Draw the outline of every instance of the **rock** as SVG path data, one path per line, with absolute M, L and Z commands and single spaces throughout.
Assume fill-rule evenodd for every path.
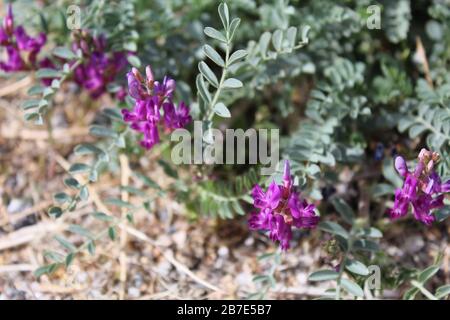
M 218 250 L 218 252 L 217 252 L 219 256 L 224 258 L 228 256 L 229 254 L 229 249 L 226 247 L 225 246 L 221 246 Z
M 254 243 L 255 242 L 253 237 L 249 237 L 245 240 L 244 244 L 247 246 L 252 246 Z
M 404 250 L 408 253 L 416 253 L 422 250 L 425 244 L 425 243 L 422 236 L 420 235 L 413 235 L 408 237 L 407 237 L 405 241 Z
M 19 198 L 12 198 L 7 207 L 7 212 L 11 214 L 19 213 L 26 209 L 31 207 L 31 202 L 28 200 L 23 199 Z
M 177 248 L 183 248 L 186 242 L 186 232 L 184 231 L 177 231 L 179 232 L 175 232 L 172 236 L 172 238 L 174 242 L 175 243 Z
M 17 198 L 12 198 L 7 207 L 7 212 L 10 214 L 16 214 L 20 213 L 29 208 L 33 205 L 31 201 L 27 199 Z M 13 228 L 16 230 L 21 228 L 35 224 L 37 221 L 35 214 L 31 214 L 17 221 L 17 222 L 13 224 Z
M 130 287 L 129 289 L 128 287 L 128 297 L 131 298 L 138 298 L 140 295 L 140 290 L 138 288 L 134 287 Z
M 171 265 L 168 261 L 164 260 L 162 260 L 155 268 L 158 274 L 165 277 L 168 276 L 172 266 Z

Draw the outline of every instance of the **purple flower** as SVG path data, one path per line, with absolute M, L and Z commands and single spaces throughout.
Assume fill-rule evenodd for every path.
M 261 229 L 264 230 L 270 229 L 272 218 L 273 220 L 273 215 L 270 209 L 265 209 L 267 210 L 261 210 L 260 214 L 256 212 L 252 212 L 249 221 L 249 225 L 250 229 L 255 230 Z
M 450 192 L 450 180 L 443 184 L 439 176 L 434 169 L 434 165 L 439 161 L 439 156 L 436 152 L 432 152 L 425 149 L 422 149 L 418 157 L 418 163 L 413 173 L 409 171 L 405 160 L 399 155 L 395 160 L 395 167 L 399 174 L 405 178 L 403 187 L 396 189 L 395 194 L 394 206 L 388 212 L 392 220 L 406 216 L 411 203 L 413 208 L 413 212 L 415 219 L 427 225 L 431 225 L 435 220 L 432 210 L 443 207 L 444 193 Z
M 290 241 L 292 238 L 292 233 L 291 226 L 287 223 L 286 223 L 285 219 L 282 215 L 278 214 L 274 214 L 270 230 L 269 238 L 274 242 L 279 241 L 281 246 L 282 250 L 287 250 L 290 246 Z
M 255 185 L 252 191 L 252 196 L 254 200 L 254 207 L 260 210 L 257 212 L 252 212 L 248 221 L 250 229 L 255 230 L 268 230 L 270 239 L 275 242 L 279 242 L 282 249 L 287 250 L 290 245 L 290 241 L 292 237 L 292 227 L 302 228 L 307 229 L 316 227 L 319 221 L 319 217 L 315 212 L 315 206 L 300 198 L 300 194 L 295 190 L 290 172 L 289 162 L 287 160 L 284 167 L 283 184 L 279 185 L 272 181 L 265 193 L 259 185 Z
M 160 141 L 159 136 L 158 129 L 156 125 L 154 123 L 150 122 L 145 122 L 147 123 L 144 123 L 142 132 L 144 133 L 144 139 L 140 142 L 141 146 L 147 149 L 151 149 L 154 145 Z
M 160 141 L 158 129 L 158 125 L 160 118 L 160 110 L 163 109 L 164 113 L 164 123 L 167 131 L 168 131 L 186 126 L 192 119 L 189 113 L 190 111 L 184 102 L 180 102 L 177 109 L 171 99 L 175 88 L 175 81 L 166 76 L 161 84 L 155 80 L 151 69 L 148 65 L 146 68 L 146 79 L 134 68 L 127 73 L 128 91 L 130 96 L 135 99 L 135 104 L 132 111 L 123 108 L 122 113 L 125 122 L 130 122 L 130 128 L 144 134 L 144 139 L 140 142 L 141 146 L 147 149 L 151 149 L 154 145 Z
M 298 193 L 291 193 L 288 202 L 288 206 L 290 210 L 293 220 L 293 224 L 298 228 L 313 228 L 317 225 L 319 221 L 319 217 L 315 213 L 315 207 L 313 204 L 309 204 L 306 200 L 300 200 Z
M 34 65 L 36 62 L 36 58 L 41 49 L 45 44 L 47 39 L 45 33 L 40 33 L 35 39 L 27 35 L 23 27 L 18 26 L 14 33 L 16 37 L 17 44 L 20 50 L 27 51 L 30 53 L 28 58 L 30 63 Z
M 154 81 L 154 94 L 160 97 L 160 101 L 164 101 L 166 99 L 171 99 L 176 86 L 175 80 L 174 80 L 167 76 L 165 76 L 162 82 Z
M 12 46 L 7 46 L 6 49 L 7 54 L 8 58 L 6 62 L 0 62 L 0 69 L 1 69 L 6 72 L 12 72 L 16 71 L 25 70 L 26 69 L 24 61 L 22 59 L 20 52 L 16 47 Z
M 272 209 L 272 210 L 277 208 L 281 199 L 281 190 L 279 186 L 273 181 L 269 186 L 266 194 L 259 185 L 255 185 L 252 191 L 252 196 L 254 200 L 254 207 L 264 210 L 265 209 Z
M 0 44 L 1 46 L 5 46 L 9 44 L 9 37 L 5 30 L 3 29 L 5 28 L 0 27 Z
M 128 72 L 127 75 L 128 88 L 130 96 L 136 100 L 140 100 L 145 98 L 144 88 L 143 88 L 141 83 L 140 82 L 132 72 Z
M 127 92 L 125 88 L 122 85 L 117 92 L 115 94 L 116 98 L 120 101 L 122 102 L 125 101 L 126 95 L 127 97 Z
M 408 172 L 408 168 L 406 162 L 403 157 L 398 156 L 395 160 L 395 167 L 399 174 L 404 177 L 406 176 Z
M 36 68 L 37 56 L 40 51 L 47 41 L 45 33 L 41 33 L 35 38 L 31 37 L 26 33 L 24 28 L 21 26 L 14 28 L 14 21 L 11 4 L 9 4 L 7 14 L 0 29 L 0 45 L 6 48 L 7 58 L 7 62 L 0 62 L 0 69 L 6 72 L 11 72 L 27 70 Z M 27 56 L 27 60 L 23 58 Z
M 157 99 L 153 99 L 137 101 L 132 111 L 125 109 L 122 110 L 123 117 L 125 122 L 129 122 L 131 123 L 130 127 L 134 130 L 144 134 L 144 138 L 140 143 L 142 147 L 148 149 L 152 148 L 155 144 L 159 142 L 159 136 L 157 127 L 157 123 L 160 117 L 158 108 Z
M 99 97 L 107 91 L 108 84 L 114 81 L 117 75 L 127 63 L 125 53 L 121 52 L 115 52 L 109 53 L 105 52 L 106 46 L 106 39 L 104 35 L 93 37 L 86 33 L 82 35 L 83 38 L 79 39 L 73 43 L 72 47 L 74 51 L 80 49 L 83 53 L 84 62 L 77 67 L 74 71 L 74 81 L 79 85 L 85 88 L 94 99 Z
M 170 101 L 163 104 L 165 126 L 169 129 L 173 129 L 182 128 L 192 121 L 192 119 L 189 113 L 191 111 L 182 100 L 177 109 L 174 104 Z

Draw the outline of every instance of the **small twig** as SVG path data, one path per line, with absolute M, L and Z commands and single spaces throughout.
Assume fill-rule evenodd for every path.
M 35 140 L 49 140 L 50 138 L 48 130 L 38 130 L 26 129 L 19 126 L 13 128 L 5 125 L 1 127 L 0 134 L 1 137 L 7 139 Z M 67 138 L 79 136 L 82 137 L 87 135 L 89 131 L 87 127 L 74 127 L 67 129 L 57 128 L 53 130 L 53 137 L 62 137 Z
M 58 286 L 50 284 L 40 284 L 38 289 L 37 290 L 37 291 L 42 292 L 48 292 L 58 294 L 66 294 L 78 292 L 82 292 L 90 288 L 86 286 L 72 286 L 68 287 Z
M 62 225 L 60 223 L 52 222 L 48 222 L 46 223 L 41 223 L 29 227 L 25 227 L 11 233 L 5 236 L 0 238 L 0 251 L 8 249 L 22 245 L 32 241 L 36 239 L 40 236 L 62 229 Z
M 313 288 L 303 287 L 276 287 L 271 290 L 271 292 L 278 295 L 285 294 L 289 294 L 303 296 L 318 297 L 323 295 L 323 290 L 322 288 L 318 288 L 312 287 Z
M 341 283 L 342 277 L 344 273 L 345 267 L 347 263 L 349 257 L 348 257 L 351 252 L 353 246 L 354 236 L 354 226 L 352 226 L 352 228 L 349 234 L 347 249 L 345 252 L 340 265 L 339 268 L 339 272 L 338 277 L 336 281 L 337 285 L 336 290 L 336 294 L 335 299 L 340 301 L 341 297 Z
M 126 252 L 127 236 L 127 232 L 122 228 L 120 238 L 120 255 L 119 259 L 120 263 L 120 269 L 119 278 L 121 282 L 121 286 L 119 294 L 119 299 L 122 300 L 125 298 L 125 293 L 127 274 L 127 259 Z M 128 186 L 131 174 L 128 160 L 127 156 L 122 153 L 119 157 L 120 166 L 121 170 L 121 186 Z M 121 200 L 127 203 L 129 199 L 129 195 L 126 190 L 122 190 L 121 195 Z M 127 212 L 126 208 L 121 208 L 121 212 L 122 220 L 126 219 Z
M 418 35 L 416 38 L 416 54 L 418 55 L 419 59 L 420 62 L 423 66 L 425 77 L 427 81 L 431 88 L 434 88 L 433 82 L 431 77 L 430 70 L 425 50 L 420 37 Z
M 37 268 L 35 265 L 29 264 L 13 264 L 11 265 L 0 265 L 0 273 L 20 272 L 29 272 L 33 271 Z
M 10 219 L 6 209 L 4 205 L 3 199 L 4 198 L 0 197 L 0 226 L 7 225 L 9 225 L 11 219 Z
M 0 97 L 6 96 L 10 94 L 17 94 L 17 91 L 29 86 L 32 82 L 33 80 L 31 75 L 29 75 L 7 86 L 0 89 Z
M 45 201 L 44 201 L 37 204 L 32 207 L 26 209 L 19 213 L 14 214 L 9 217 L 9 223 L 15 223 L 24 218 L 39 211 L 47 209 L 53 202 L 49 200 Z M 0 226 L 5 226 L 8 222 L 4 223 L 0 223 Z M 1 209 L 0 207 L 0 211 L 2 211 Z

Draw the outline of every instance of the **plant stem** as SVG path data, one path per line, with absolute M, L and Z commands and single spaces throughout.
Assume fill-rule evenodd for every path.
M 339 267 L 339 272 L 337 280 L 336 279 L 337 284 L 336 291 L 336 295 L 335 299 L 340 301 L 341 295 L 341 281 L 345 268 L 348 258 L 348 256 L 352 249 L 354 238 L 353 240 L 354 234 L 353 236 L 354 230 L 352 225 L 352 229 L 350 230 L 349 237 L 347 241 L 347 248 L 342 259 L 341 263 Z
M 423 284 L 417 281 L 413 280 L 412 282 L 411 280 L 411 284 L 415 287 L 420 290 L 422 294 L 428 298 L 430 300 L 438 300 L 434 295 L 423 286 Z
M 226 45 L 225 60 L 225 64 L 223 68 L 222 73 L 217 90 L 208 108 L 208 113 L 206 119 L 211 122 L 214 116 L 214 109 L 213 109 L 219 98 L 223 88 L 222 88 L 224 81 L 225 81 L 228 70 L 229 57 L 231 48 L 231 44 L 229 39 Z

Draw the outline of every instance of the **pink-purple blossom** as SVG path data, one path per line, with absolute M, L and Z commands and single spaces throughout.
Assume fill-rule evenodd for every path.
M 160 141 L 158 127 L 161 117 L 161 111 L 163 111 L 164 124 L 166 131 L 184 127 L 192 120 L 188 106 L 183 102 L 179 103 L 177 108 L 173 102 L 172 99 L 176 84 L 174 80 L 166 76 L 162 82 L 155 81 L 151 68 L 149 65 L 146 69 L 146 78 L 144 78 L 137 69 L 133 68 L 127 75 L 128 87 L 129 95 L 135 99 L 135 104 L 132 110 L 122 109 L 123 118 L 125 122 L 129 122 L 132 129 L 143 134 L 143 138 L 140 143 L 143 148 L 150 149 Z
M 10 5 L 9 3 L 6 17 L 4 18 L 2 26 L 0 26 L 0 45 L 6 49 L 6 54 L 7 58 L 6 61 L 0 61 L 0 69 L 6 72 L 14 72 L 35 69 L 37 66 L 37 56 L 41 49 L 45 44 L 47 39 L 45 34 L 41 33 L 36 37 L 34 38 L 28 35 L 22 26 L 14 27 L 14 20 L 11 3 Z
M 81 32 L 81 36 L 73 42 L 72 47 L 73 51 L 81 50 L 83 57 L 83 62 L 74 69 L 74 81 L 79 85 L 85 88 L 89 93 L 92 98 L 97 98 L 107 91 L 107 85 L 115 80 L 117 74 L 127 65 L 126 54 L 123 52 L 114 52 L 108 53 L 106 49 L 106 39 L 103 35 L 95 36 L 91 36 L 86 32 Z
M 290 241 L 292 238 L 292 227 L 307 229 L 315 228 L 319 221 L 319 217 L 315 212 L 315 206 L 309 203 L 303 198 L 301 198 L 300 194 L 293 185 L 292 177 L 290 174 L 290 166 L 287 160 L 284 167 L 283 184 L 279 185 L 273 181 L 269 186 L 266 192 L 258 185 L 255 185 L 252 191 L 252 196 L 254 200 L 254 206 L 258 211 L 252 212 L 248 222 L 251 230 L 268 230 L 270 239 L 275 242 L 279 242 L 282 249 L 287 250 L 290 246 Z
M 418 157 L 418 163 L 414 171 L 409 171 L 408 167 L 404 158 L 399 155 L 395 160 L 395 168 L 400 175 L 405 178 L 402 188 L 396 188 L 394 206 L 388 212 L 392 220 L 405 216 L 408 212 L 410 205 L 412 206 L 413 212 L 415 219 L 427 225 L 431 225 L 436 219 L 432 211 L 435 209 L 443 207 L 444 194 L 450 192 L 450 180 L 442 184 L 441 179 L 434 168 L 435 164 L 439 161 L 439 154 L 425 149 L 422 149 Z

